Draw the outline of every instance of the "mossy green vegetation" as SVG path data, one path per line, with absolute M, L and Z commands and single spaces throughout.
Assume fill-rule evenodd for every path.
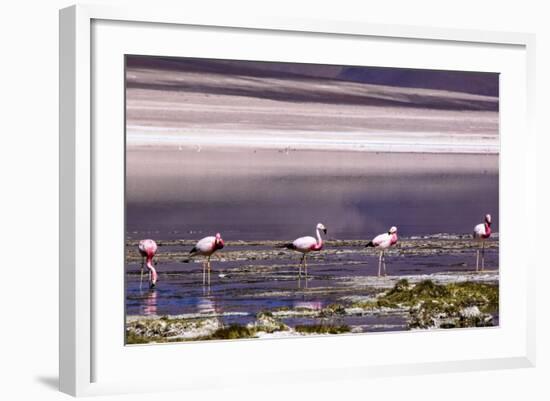
M 485 312 L 497 310 L 499 306 L 499 290 L 497 285 L 493 285 L 473 282 L 462 282 L 464 283 L 449 284 L 447 286 L 451 294 L 450 296 L 456 300 L 455 303 L 462 306 L 478 306 L 482 312 Z
M 421 302 L 433 301 L 444 302 L 460 307 L 476 306 L 485 311 L 498 309 L 499 293 L 497 285 L 484 283 L 468 282 L 445 284 L 437 284 L 430 280 L 425 280 L 420 282 L 415 285 L 410 284 L 406 279 L 401 279 L 395 284 L 393 288 L 380 295 L 374 300 L 356 302 L 351 306 L 360 307 L 366 309 L 374 309 L 384 307 L 390 308 L 407 307 L 411 307 Z
M 204 339 L 228 340 L 232 339 L 249 338 L 253 338 L 256 334 L 256 330 L 242 325 L 232 324 L 230 326 L 218 329 L 211 335 Z
M 338 334 L 350 332 L 351 328 L 347 325 L 340 325 L 318 324 L 313 325 L 298 325 L 294 328 L 297 332 L 311 334 Z
M 140 335 L 138 334 L 134 331 L 129 330 L 127 331 L 126 340 L 126 344 L 130 345 L 135 344 L 144 344 L 158 342 L 164 342 L 162 338 L 160 337 L 153 337 Z
M 254 330 L 258 332 L 272 333 L 278 331 L 286 331 L 291 329 L 279 320 L 275 318 L 271 312 L 267 311 L 263 311 L 256 315 L 256 321 L 247 325 L 248 328 Z
M 272 312 L 266 311 L 258 313 L 254 322 L 246 325 L 232 324 L 225 326 L 216 318 L 184 318 L 163 316 L 159 318 L 145 318 L 132 321 L 127 324 L 126 335 L 126 344 L 135 344 L 158 343 L 198 340 L 226 340 L 258 337 L 258 333 L 270 333 L 291 330 L 288 326 L 273 317 Z
M 340 304 L 334 303 L 327 306 L 320 311 L 320 317 L 327 317 L 337 315 L 345 315 L 345 307 Z
M 492 316 L 486 312 L 497 310 L 499 301 L 498 286 L 489 284 L 468 282 L 445 284 L 437 284 L 430 280 L 424 280 L 412 286 L 405 280 L 400 280 L 394 287 L 378 299 L 377 305 L 410 307 L 409 328 L 447 328 L 492 326 Z
M 390 303 L 400 304 L 409 303 L 414 303 L 420 300 L 427 299 L 441 299 L 450 296 L 450 292 L 446 286 L 437 284 L 430 280 L 425 280 L 420 282 L 413 286 L 412 287 L 406 279 L 401 279 L 396 283 L 394 287 L 385 294 L 382 298 L 383 298 Z
M 352 305 L 367 311 L 379 311 L 385 308 L 390 309 L 403 309 L 409 311 L 408 324 L 409 328 L 441 328 L 478 327 L 493 326 L 492 312 L 498 311 L 499 303 L 499 294 L 498 285 L 474 282 L 466 282 L 443 284 L 438 284 L 430 280 L 421 281 L 414 285 L 410 283 L 405 279 L 401 279 L 389 290 L 381 294 L 374 300 L 358 302 Z

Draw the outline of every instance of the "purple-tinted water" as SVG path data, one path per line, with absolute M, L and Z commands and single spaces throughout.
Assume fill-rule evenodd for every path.
M 312 151 L 292 152 L 288 155 L 275 151 L 256 151 L 252 150 L 226 151 L 203 150 L 199 153 L 185 149 L 181 151 L 153 150 L 134 150 L 127 152 L 127 237 L 134 239 L 148 237 L 164 239 L 197 239 L 218 232 L 227 240 L 290 240 L 300 236 L 314 234 L 315 225 L 320 221 L 327 226 L 331 237 L 341 239 L 365 239 L 396 225 L 401 236 L 426 235 L 438 233 L 469 233 L 487 212 L 493 215 L 493 231 L 498 231 L 498 155 L 372 154 L 361 152 L 332 152 Z
M 375 296 L 377 289 L 350 285 L 356 277 L 376 276 L 378 267 L 378 256 L 373 253 L 368 255 L 351 252 L 359 248 L 346 248 L 349 253 L 340 254 L 322 253 L 309 260 L 307 285 L 305 279 L 298 280 L 298 255 L 289 254 L 287 259 L 233 261 L 212 259 L 211 287 L 202 285 L 202 260 L 188 262 L 159 262 L 156 267 L 159 272 L 159 281 L 156 289 L 148 291 L 146 282 L 140 287 L 139 263 L 127 264 L 127 314 L 132 315 L 171 315 L 211 313 L 221 314 L 223 322 L 244 324 L 254 321 L 257 313 L 263 311 L 303 308 L 319 310 L 331 304 L 345 304 L 349 298 Z M 468 272 L 475 269 L 475 249 L 454 250 L 449 254 L 423 255 L 405 255 L 399 250 L 391 252 L 386 258 L 388 274 L 393 276 L 425 274 L 444 272 Z M 374 331 L 398 330 L 405 328 L 406 316 L 348 316 L 330 320 L 332 324 L 344 324 Z M 486 249 L 486 268 L 493 270 L 498 267 L 498 248 Z M 284 317 L 283 321 L 289 325 L 313 323 L 313 319 L 306 317 Z M 172 251 L 178 248 L 172 245 Z M 183 252 L 186 247 L 180 247 Z
M 219 231 L 226 241 L 253 240 L 291 241 L 299 236 L 314 235 L 315 223 L 322 222 L 328 227 L 330 239 L 369 239 L 396 224 L 401 238 L 440 233 L 469 234 L 486 213 L 493 214 L 493 232 L 498 232 L 498 156 L 455 155 L 361 155 L 354 152 L 333 154 L 321 152 L 287 156 L 279 153 L 259 154 L 250 150 L 237 153 L 190 153 L 166 151 L 132 151 L 127 154 L 127 239 L 151 238 L 160 241 L 173 239 L 196 240 Z M 145 282 L 140 290 L 139 263 L 130 261 L 126 266 L 126 310 L 128 315 L 176 315 L 217 312 L 228 323 L 249 323 L 259 311 L 301 307 L 320 309 L 332 303 L 345 303 L 351 296 L 373 296 L 376 290 L 350 285 L 352 278 L 377 275 L 379 257 L 373 252 L 365 255 L 363 247 L 341 247 L 342 253 L 331 253 L 329 248 L 309 260 L 309 281 L 297 280 L 299 255 L 289 252 L 273 259 L 247 257 L 223 259 L 224 252 L 253 251 L 259 254 L 274 248 L 264 245 L 252 246 L 228 246 L 219 252 L 223 260 L 212 259 L 212 281 L 209 288 L 202 286 L 202 259 L 185 262 L 158 258 L 159 281 L 156 290 L 149 291 Z M 466 248 L 447 252 L 412 254 L 395 250 L 387 256 L 388 275 L 410 275 L 475 270 L 475 248 Z M 405 326 L 405 316 L 367 316 L 338 318 L 348 325 L 376 330 L 399 330 Z M 498 247 L 486 250 L 486 267 L 498 270 Z M 192 246 L 159 246 L 159 255 L 170 252 L 188 252 Z M 286 317 L 284 321 L 292 325 L 310 322 L 308 317 Z

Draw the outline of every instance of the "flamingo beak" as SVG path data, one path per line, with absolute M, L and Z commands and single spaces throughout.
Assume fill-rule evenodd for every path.
M 325 227 L 323 230 L 324 234 L 327 234 L 327 230 Z

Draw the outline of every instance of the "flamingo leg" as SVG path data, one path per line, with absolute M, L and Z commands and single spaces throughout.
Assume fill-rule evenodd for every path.
M 381 268 L 382 256 L 383 252 L 380 252 L 379 258 L 378 273 L 378 277 L 382 276 L 381 275 Z
M 208 258 L 208 284 L 210 287 L 210 281 L 211 271 L 210 256 Z
M 203 286 L 205 285 L 206 281 L 206 261 L 204 261 L 202 265 L 203 279 Z
M 307 264 L 307 256 L 308 255 L 304 254 L 304 260 L 305 278 L 305 287 L 307 290 L 308 286 L 308 281 Z
M 304 254 L 301 259 L 300 261 L 299 268 L 299 278 L 301 278 L 302 274 L 302 265 L 304 261 L 305 255 L 306 254 Z
M 479 259 L 480 253 L 479 248 L 476 252 L 476 272 L 478 272 L 479 264 Z
M 143 256 L 141 262 L 140 279 L 140 292 L 142 289 L 143 276 L 144 270 L 144 260 Z
M 386 252 L 382 251 L 382 260 L 383 262 L 384 276 L 388 275 L 387 274 L 386 264 L 385 259 L 385 253 Z
M 482 260 L 481 271 L 484 271 L 484 242 L 482 242 Z

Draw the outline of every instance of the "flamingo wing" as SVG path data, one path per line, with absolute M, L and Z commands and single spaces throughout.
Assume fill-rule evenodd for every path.
M 216 238 L 213 236 L 208 236 L 199 240 L 191 252 L 194 253 L 207 254 L 213 251 L 214 245 Z
M 391 239 L 390 235 L 388 233 L 384 233 L 377 236 L 372 240 L 372 242 L 375 247 L 381 246 L 390 241 Z
M 486 234 L 486 229 L 485 224 L 481 223 L 474 227 L 474 231 L 473 234 L 474 238 L 478 239 L 485 238 Z
M 306 237 L 301 237 L 297 239 L 293 242 L 294 249 L 301 252 L 308 252 L 317 244 L 317 240 L 313 237 L 309 236 L 304 236 Z

